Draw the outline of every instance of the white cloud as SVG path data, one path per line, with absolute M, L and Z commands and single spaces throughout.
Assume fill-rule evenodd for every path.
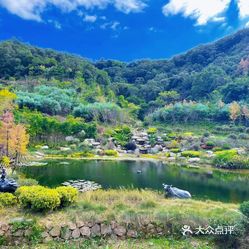
M 97 16 L 95 15 L 85 15 L 84 19 L 82 19 L 86 22 L 88 22 L 92 23 L 96 22 L 97 18 Z
M 105 23 L 100 26 L 101 29 L 108 29 L 117 30 L 120 25 L 120 22 L 116 21 L 112 21 L 114 22 L 109 22 Z
M 51 23 L 56 29 L 61 30 L 62 28 L 62 26 L 58 21 L 54 20 L 50 20 L 52 19 L 48 20 L 48 23 Z
M 249 17 L 249 1 L 247 0 L 238 0 L 238 4 L 240 15 L 241 18 L 245 18 Z
M 81 8 L 90 9 L 97 8 L 101 9 L 105 8 L 109 5 L 112 5 L 118 10 L 125 13 L 138 12 L 143 10 L 146 6 L 143 0 L 0 0 L 0 6 L 4 7 L 11 13 L 19 16 L 24 19 L 30 20 L 41 21 L 42 19 L 41 15 L 48 7 L 53 6 L 60 9 L 61 11 L 68 12 Z
M 168 4 L 166 4 L 163 8 L 163 12 L 165 16 L 172 15 L 181 14 L 185 17 L 189 17 L 193 19 L 196 19 L 196 24 L 199 25 L 204 25 L 208 23 L 206 22 L 221 20 L 220 18 L 224 18 L 225 17 L 221 16 L 227 9 L 229 5 L 231 0 L 210 0 L 206 1 L 196 0 L 170 0 Z M 243 1 L 247 1 L 249 0 L 245 0 Z
M 146 5 L 143 1 L 139 0 L 115 0 L 115 4 L 114 4 L 117 9 L 123 12 L 129 14 L 127 13 L 134 12 L 139 12 L 145 8 L 146 6 Z

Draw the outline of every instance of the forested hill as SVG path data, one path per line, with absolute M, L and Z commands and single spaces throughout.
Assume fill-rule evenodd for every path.
M 219 90 L 227 84 L 234 82 L 234 79 L 248 74 L 249 66 L 249 29 L 245 29 L 210 44 L 200 46 L 191 50 L 184 54 L 176 56 L 169 60 L 157 60 L 153 61 L 149 60 L 138 61 L 127 64 L 121 63 L 114 61 L 100 61 L 96 63 L 97 68 L 107 71 L 113 82 L 123 82 L 130 83 L 138 87 L 140 93 L 142 93 L 147 101 L 155 98 L 160 91 L 176 90 L 181 94 L 181 98 L 196 99 L 200 99 L 207 98 L 215 90 Z M 126 96 L 124 91 L 120 92 Z M 224 89 L 224 95 L 227 89 Z M 231 99 L 226 100 L 231 102 Z
M 197 47 L 184 54 L 176 56 L 168 60 L 144 60 L 127 63 L 112 60 L 93 62 L 77 56 L 59 52 L 49 49 L 43 49 L 34 47 L 15 40 L 0 42 L 0 77 L 3 85 L 11 85 L 18 93 L 20 106 L 27 106 L 37 110 L 36 101 L 41 100 L 36 96 L 28 96 L 27 92 L 45 95 L 49 87 L 53 87 L 51 99 L 56 94 L 61 95 L 63 91 L 65 95 L 69 96 L 70 100 L 82 104 L 100 102 L 114 102 L 122 108 L 130 104 L 139 108 L 141 117 L 147 112 L 155 110 L 171 102 L 186 100 L 202 101 L 222 99 L 226 104 L 235 101 L 249 103 L 249 29 L 245 29 L 213 43 Z M 72 104 L 67 111 L 51 112 L 53 114 L 68 114 L 76 106 Z M 63 89 L 68 89 L 66 93 Z M 51 107 L 55 104 L 51 102 Z

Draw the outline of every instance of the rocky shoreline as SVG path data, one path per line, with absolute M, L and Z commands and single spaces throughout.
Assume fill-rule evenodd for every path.
M 103 188 L 102 187 L 101 185 L 92 181 L 80 180 L 71 180 L 67 181 L 61 184 L 64 186 L 70 186 L 75 188 L 78 189 L 79 192 L 83 192 L 92 191 L 99 189 Z

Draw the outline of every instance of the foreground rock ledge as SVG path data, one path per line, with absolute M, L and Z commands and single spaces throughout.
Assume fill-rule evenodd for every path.
M 170 233 L 169 229 L 161 224 L 147 223 L 149 224 L 143 224 L 137 227 L 133 224 L 119 224 L 114 221 L 110 222 L 104 221 L 99 222 L 97 221 L 78 221 L 76 222 L 70 222 L 59 225 L 47 224 L 43 225 L 35 224 L 40 230 L 38 234 L 36 230 L 36 242 L 45 243 L 52 241 L 64 241 L 82 239 L 80 238 L 87 239 L 98 237 L 105 238 L 119 239 L 134 238 L 146 238 L 158 236 L 162 236 L 169 235 Z M 16 245 L 27 244 L 32 243 L 32 239 L 34 238 L 34 223 L 28 221 L 33 225 L 27 226 L 20 226 L 16 225 L 18 222 L 24 224 L 27 220 L 21 218 L 14 221 L 7 223 L 0 222 L 0 237 L 2 240 L 4 245 Z

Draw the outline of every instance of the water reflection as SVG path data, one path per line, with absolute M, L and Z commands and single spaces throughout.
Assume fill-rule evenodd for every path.
M 109 161 L 87 160 L 70 160 L 68 164 L 61 164 L 62 161 L 53 160 L 48 162 L 47 166 L 36 166 L 23 168 L 22 171 L 29 177 L 37 179 L 40 184 L 52 187 L 60 185 L 64 181 L 72 179 L 83 179 L 95 181 L 99 183 L 105 188 L 133 187 L 138 188 L 148 188 L 158 190 L 162 190 L 162 183 L 171 184 L 180 188 L 188 190 L 194 198 L 203 199 L 209 199 L 227 202 L 240 202 L 245 200 L 249 200 L 248 174 L 244 174 L 228 172 L 224 172 L 217 170 L 200 170 L 183 168 L 176 166 L 167 166 L 160 162 L 144 161 Z

